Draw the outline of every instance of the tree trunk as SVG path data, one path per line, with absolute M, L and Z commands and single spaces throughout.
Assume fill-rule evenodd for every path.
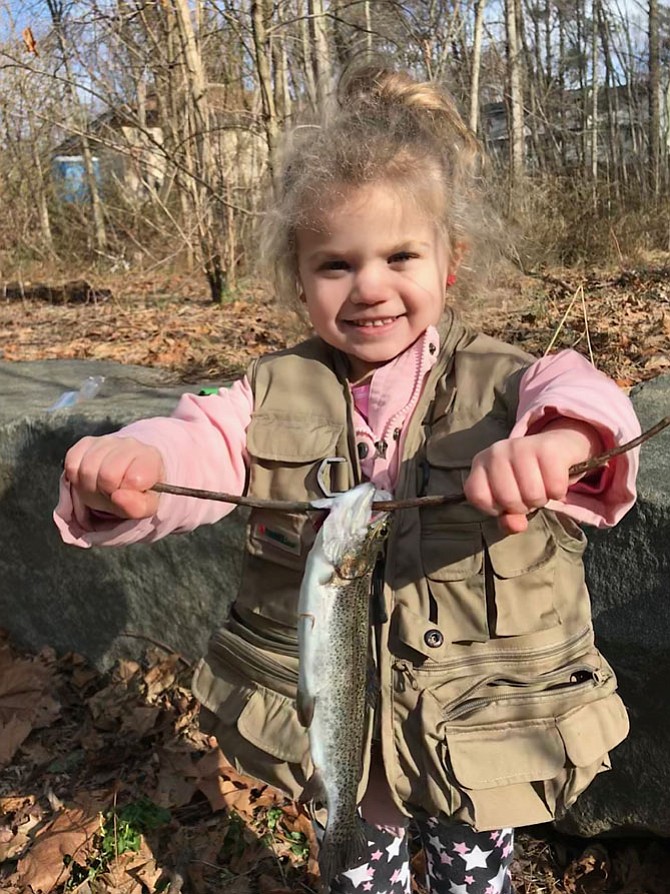
M 658 197 L 659 191 L 660 159 L 660 49 L 659 22 L 659 11 L 658 0 L 649 0 L 648 15 L 649 61 L 648 94 L 649 109 L 648 146 L 649 184 L 652 195 Z
M 277 167 L 278 135 L 279 130 L 275 105 L 271 71 L 271 52 L 267 28 L 272 12 L 272 5 L 271 0 L 253 0 L 251 7 L 252 28 L 255 60 L 262 103 L 265 135 L 268 148 L 268 163 L 273 180 Z
M 173 0 L 185 63 L 184 74 L 189 93 L 188 115 L 190 123 L 189 145 L 194 147 L 194 153 L 189 149 L 193 171 L 190 186 L 197 227 L 202 264 L 209 285 L 212 301 L 222 303 L 227 287 L 227 276 L 222 257 L 222 227 L 213 208 L 214 196 L 218 191 L 219 173 L 215 164 L 210 131 L 210 117 L 207 93 L 207 82 L 202 58 L 195 33 L 188 0 Z
M 316 87 L 316 95 L 319 108 L 322 109 L 326 101 L 330 87 L 330 82 L 332 77 L 329 48 L 325 23 L 323 0 L 308 0 L 308 9 L 311 43 L 312 65 Z
M 592 7 L 592 19 L 591 28 L 592 38 L 591 42 L 592 68 L 591 88 L 592 92 L 590 140 L 590 160 L 591 166 L 590 173 L 592 184 L 592 203 L 595 210 L 597 206 L 598 151 L 598 99 L 599 95 L 598 74 L 598 34 L 596 25 L 598 14 L 598 0 L 593 0 Z
M 515 0 L 506 0 L 505 6 L 506 18 L 508 95 L 510 122 L 508 119 L 508 127 L 510 154 L 510 170 L 512 190 L 511 203 L 513 207 L 516 203 L 516 197 L 525 174 L 525 144 L 521 60 L 521 55 L 519 51 L 519 39 L 518 6 Z
M 86 113 L 78 96 L 72 72 L 71 61 L 67 49 L 63 18 L 63 4 L 57 0 L 46 0 L 53 24 L 56 37 L 61 54 L 66 78 L 66 88 L 70 105 L 77 129 L 81 135 L 81 145 L 85 176 L 85 181 L 91 203 L 96 247 L 99 253 L 105 254 L 107 247 L 107 237 L 104 216 L 88 133 L 88 125 Z
M 481 55 L 484 13 L 486 0 L 475 0 L 475 14 L 470 85 L 469 127 L 475 134 L 479 131 L 479 88 L 481 64 Z

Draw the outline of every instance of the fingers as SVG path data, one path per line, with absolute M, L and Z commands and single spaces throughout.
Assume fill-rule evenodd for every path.
M 158 504 L 159 495 L 147 490 L 163 477 L 163 462 L 159 451 L 155 448 L 132 439 L 112 435 L 97 438 L 86 437 L 73 446 L 66 455 L 64 466 L 65 475 L 81 502 L 90 508 L 129 518 L 139 518 L 154 514 Z
M 510 533 L 518 533 L 526 528 L 525 516 L 533 510 L 544 507 L 550 500 L 560 500 L 565 497 L 569 485 L 568 464 L 557 448 L 559 442 L 541 435 L 517 439 L 500 441 L 475 456 L 470 474 L 464 486 L 465 497 L 471 504 L 487 514 L 501 517 L 501 527 Z

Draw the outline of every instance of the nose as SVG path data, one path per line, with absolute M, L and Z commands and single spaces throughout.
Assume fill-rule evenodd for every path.
M 351 291 L 350 298 L 353 303 L 373 305 L 387 300 L 391 294 L 387 267 L 376 263 L 363 266 L 357 271 Z

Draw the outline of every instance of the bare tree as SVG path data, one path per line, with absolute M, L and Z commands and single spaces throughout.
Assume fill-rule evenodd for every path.
M 479 88 L 484 15 L 486 0 L 475 0 L 475 16 L 472 51 L 469 117 L 469 125 L 472 131 L 477 133 L 479 126 Z
M 652 194 L 657 196 L 659 192 L 660 180 L 660 113 L 661 103 L 660 70 L 659 7 L 658 0 L 649 0 L 648 12 L 649 69 L 648 76 L 648 90 L 649 118 L 648 145 L 649 183 Z
M 65 86 L 72 115 L 80 132 L 81 148 L 85 171 L 86 185 L 90 196 L 97 249 L 104 254 L 107 247 L 107 232 L 90 142 L 87 131 L 87 117 L 77 92 L 71 64 L 71 56 L 68 49 L 65 31 L 64 0 L 45 0 L 53 25 L 54 33 L 61 51 L 63 65 L 66 75 Z
M 510 153 L 510 171 L 513 193 L 524 179 L 525 169 L 525 140 L 522 80 L 522 60 L 520 51 L 519 30 L 520 6 L 517 0 L 505 0 L 505 17 L 507 48 L 508 105 L 509 103 L 510 121 L 508 126 Z

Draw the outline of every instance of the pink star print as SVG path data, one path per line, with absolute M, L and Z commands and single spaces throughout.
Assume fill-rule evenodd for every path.
M 377 850 L 370 855 L 370 859 L 374 861 L 378 861 L 382 856 L 383 855 L 381 851 Z
M 464 877 L 464 882 L 467 886 L 474 883 L 474 877 L 470 875 Z
M 513 848 L 511 844 L 509 843 L 508 842 L 502 850 L 502 854 L 503 858 L 506 858 L 511 852 Z
M 397 869 L 395 869 L 390 879 L 390 884 L 394 884 L 400 880 L 401 876 L 401 871 Z
M 443 852 L 440 856 L 440 861 L 441 863 L 451 865 L 453 862 L 453 857 L 449 855 L 445 852 Z
M 462 855 L 468 853 L 470 849 L 467 846 L 464 842 L 455 845 L 453 848 L 454 851 Z
M 499 834 L 498 831 L 495 831 L 490 833 L 490 837 L 492 841 L 496 842 Z
M 485 894 L 496 894 L 496 893 L 495 889 L 491 886 L 488 886 L 486 889 Z
M 372 888 L 372 883 L 370 882 L 366 882 L 365 884 L 364 882 L 363 889 L 365 891 L 370 891 Z

